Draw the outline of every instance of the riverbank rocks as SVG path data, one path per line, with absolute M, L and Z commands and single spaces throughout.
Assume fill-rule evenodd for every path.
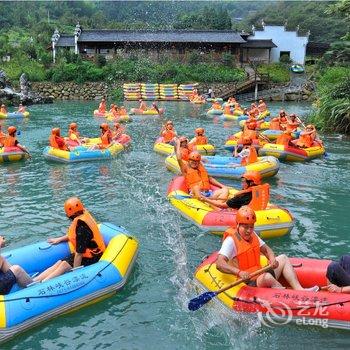
M 32 84 L 32 89 L 37 92 L 45 96 L 51 96 L 55 99 L 60 100 L 99 100 L 104 96 L 108 96 L 112 89 L 116 88 L 119 84 L 111 87 L 107 83 L 103 82 L 89 82 L 81 84 L 70 82 L 55 83 L 49 82 L 37 82 Z

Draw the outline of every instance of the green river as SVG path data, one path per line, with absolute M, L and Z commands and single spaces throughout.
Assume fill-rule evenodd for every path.
M 288 325 L 271 328 L 260 325 L 256 317 L 240 314 L 230 314 L 210 304 L 195 312 L 187 311 L 187 301 L 196 295 L 192 282 L 194 270 L 204 256 L 220 247 L 220 238 L 203 232 L 173 209 L 165 197 L 167 186 L 173 175 L 164 167 L 164 157 L 153 152 L 153 144 L 165 119 L 172 119 L 179 134 L 192 135 L 195 127 L 204 126 L 211 142 L 224 154 L 223 145 L 227 136 L 238 129 L 236 124 L 217 121 L 205 115 L 205 107 L 183 102 L 160 103 L 166 110 L 165 118 L 137 117 L 126 127 L 133 139 L 131 149 L 119 155 L 112 161 L 71 164 L 50 163 L 44 160 L 42 154 L 52 127 L 58 125 L 65 134 L 69 122 L 78 121 L 80 133 L 85 136 L 97 135 L 101 121 L 91 116 L 98 103 L 75 101 L 33 106 L 29 108 L 32 116 L 27 120 L 13 122 L 21 132 L 19 139 L 32 153 L 32 160 L 0 166 L 0 233 L 6 237 L 8 248 L 18 247 L 63 234 L 69 224 L 63 209 L 63 203 L 69 196 L 78 195 L 98 220 L 111 222 L 126 227 L 140 242 L 139 257 L 124 289 L 109 299 L 57 318 L 27 332 L 0 346 L 1 349 L 230 349 L 255 349 L 334 348 L 348 348 L 350 344 L 350 333 L 336 330 L 292 325 Z M 287 207 L 297 220 L 291 235 L 267 242 L 276 252 L 296 256 L 334 258 L 349 252 L 350 204 L 348 197 L 350 174 L 349 156 L 350 143 L 339 135 L 323 136 L 327 150 L 327 157 L 307 163 L 282 164 L 277 176 L 268 180 L 271 185 L 272 202 Z M 283 106 L 287 111 L 305 115 L 311 107 L 307 104 L 287 103 Z M 271 104 L 270 109 L 275 114 L 282 104 Z M 231 181 L 232 186 L 240 186 L 239 181 Z M 8 126 L 9 122 L 1 120 L 2 126 Z M 137 103 L 127 103 L 128 109 Z

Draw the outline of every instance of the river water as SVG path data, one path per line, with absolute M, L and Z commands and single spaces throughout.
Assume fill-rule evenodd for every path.
M 320 348 L 345 348 L 350 346 L 350 334 L 343 331 L 289 325 L 271 328 L 261 326 L 255 317 L 244 315 L 231 315 L 211 304 L 191 314 L 187 309 L 187 303 L 196 293 L 192 285 L 193 272 L 203 257 L 220 247 L 220 238 L 202 232 L 190 222 L 180 216 L 167 201 L 165 195 L 167 186 L 173 175 L 164 168 L 164 157 L 153 152 L 153 144 L 165 119 L 172 119 L 179 134 L 192 135 L 195 127 L 204 126 L 211 142 L 218 146 L 224 154 L 223 145 L 227 136 L 238 129 L 235 124 L 221 122 L 205 115 L 205 107 L 183 102 L 160 103 L 167 109 L 165 118 L 137 117 L 126 127 L 133 138 L 131 150 L 120 154 L 112 161 L 71 164 L 48 163 L 42 156 L 51 128 L 58 125 L 64 131 L 70 122 L 77 121 L 82 135 L 91 136 L 98 134 L 98 126 L 101 121 L 92 117 L 96 102 L 61 102 L 50 105 L 30 106 L 31 116 L 29 120 L 13 122 L 21 132 L 20 142 L 28 147 L 34 158 L 29 161 L 0 166 L 0 233 L 6 237 L 9 248 L 28 244 L 63 234 L 69 223 L 64 214 L 63 203 L 69 196 L 78 195 L 99 221 L 108 221 L 125 227 L 140 241 L 140 250 L 136 265 L 124 289 L 109 299 L 48 322 L 19 336 L 7 343 L 0 345 L 1 349 L 208 349 L 293 348 L 298 347 Z M 296 224 L 291 234 L 268 242 L 277 254 L 285 253 L 291 256 L 305 256 L 321 258 L 335 258 L 344 253 L 348 253 L 350 225 L 349 215 L 350 203 L 348 196 L 350 173 L 349 159 L 350 143 L 337 135 L 324 136 L 328 156 L 308 163 L 282 164 L 277 176 L 268 180 L 271 185 L 272 201 L 288 208 L 296 218 Z M 284 108 L 288 111 L 305 115 L 311 107 L 307 104 L 285 103 Z M 274 104 L 269 107 L 274 114 L 282 104 Z M 240 182 L 230 181 L 231 185 L 238 187 Z M 126 105 L 133 108 L 136 104 L 130 102 Z M 5 126 L 10 125 L 5 121 L 0 122 Z

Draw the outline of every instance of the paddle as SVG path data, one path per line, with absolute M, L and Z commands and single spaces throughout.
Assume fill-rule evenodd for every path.
M 259 131 L 258 136 L 259 136 L 269 143 L 271 143 L 271 141 L 267 138 L 269 137 L 267 137 L 261 133 Z
M 245 281 L 250 280 L 248 279 L 239 279 L 233 283 L 226 286 L 216 291 L 206 292 L 190 300 L 188 304 L 188 309 L 191 311 L 195 311 L 200 308 L 211 300 L 219 294 L 235 286 L 240 284 Z M 254 277 L 266 272 L 271 269 L 271 265 L 269 265 L 265 267 L 254 272 L 250 274 L 250 277 Z

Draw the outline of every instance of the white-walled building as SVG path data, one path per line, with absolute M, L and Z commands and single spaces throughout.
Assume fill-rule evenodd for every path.
M 248 40 L 263 40 L 270 39 L 276 46 L 271 49 L 270 62 L 279 62 L 280 58 L 284 55 L 288 56 L 294 63 L 303 64 L 305 63 L 306 50 L 307 42 L 308 44 L 309 33 L 305 35 L 300 35 L 298 26 L 295 31 L 287 30 L 286 25 L 283 26 L 267 25 L 262 21 L 262 29 L 256 29 L 253 25 L 252 31 L 252 35 L 248 35 Z

